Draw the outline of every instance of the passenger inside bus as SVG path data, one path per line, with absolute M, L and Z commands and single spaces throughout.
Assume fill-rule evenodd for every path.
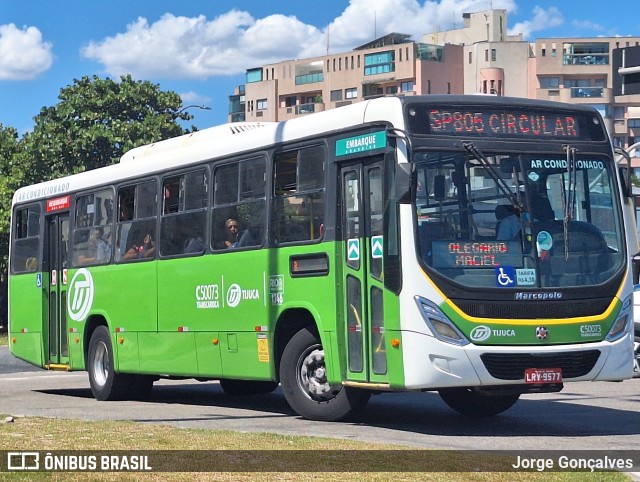
M 124 254 L 123 259 L 127 260 L 145 258 L 152 258 L 155 254 L 156 247 L 152 235 L 149 233 L 147 233 L 142 240 L 142 242 L 132 245 L 126 253 Z
M 110 233 L 104 234 L 104 230 L 103 227 L 97 227 L 91 230 L 90 236 L 82 253 L 78 255 L 78 265 L 100 264 L 109 263 L 111 256 L 111 252 Z
M 239 231 L 239 224 L 236 218 L 228 218 L 225 223 L 225 239 L 218 244 L 217 249 L 223 249 L 237 247 Z
M 518 208 L 514 206 L 501 204 L 496 207 L 495 214 L 498 221 L 496 225 L 496 240 L 517 240 L 520 236 L 522 224 L 521 214 Z M 533 221 L 547 221 L 555 219 L 555 214 L 547 197 L 539 193 L 533 193 L 531 196 L 532 205 L 529 211 Z M 526 212 L 526 205 L 524 205 L 525 196 L 522 196 L 523 207 Z

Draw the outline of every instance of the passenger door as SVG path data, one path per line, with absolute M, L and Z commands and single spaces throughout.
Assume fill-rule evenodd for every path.
M 69 365 L 67 316 L 67 251 L 69 236 L 69 217 L 68 213 L 46 216 L 46 236 L 45 243 L 43 269 L 45 275 L 42 279 L 44 293 L 48 298 L 47 322 L 48 326 L 48 342 L 45 347 L 48 353 L 45 353 L 46 365 L 53 369 L 57 365 Z
M 384 244 L 383 229 L 384 201 L 383 178 L 383 160 L 379 157 L 367 158 L 343 165 L 340 171 L 341 193 L 341 219 L 345 253 L 343 259 L 344 313 L 345 327 L 347 380 L 380 383 L 387 381 L 387 356 L 385 346 L 384 326 L 383 279 L 383 248 Z

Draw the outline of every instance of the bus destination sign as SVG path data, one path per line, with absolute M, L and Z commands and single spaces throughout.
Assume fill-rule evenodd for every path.
M 498 266 L 505 266 L 522 267 L 522 251 L 518 241 L 491 241 L 483 242 L 461 241 L 432 241 L 433 264 L 434 268 L 494 268 Z
M 546 110 L 520 107 L 468 106 L 445 106 L 413 105 L 407 110 L 410 129 L 413 134 L 460 136 L 492 138 L 528 139 L 587 140 L 603 141 L 602 128 L 597 114 L 590 115 L 584 112 L 570 112 L 550 109 Z
M 552 113 L 535 113 L 513 112 L 504 110 L 479 112 L 475 111 L 461 111 L 432 109 L 429 114 L 431 132 L 435 134 L 441 133 L 446 134 L 467 134 L 483 136 L 548 137 L 575 138 L 580 137 L 575 116 Z

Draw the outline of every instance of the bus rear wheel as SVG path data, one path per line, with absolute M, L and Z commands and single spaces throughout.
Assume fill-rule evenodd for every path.
M 439 394 L 445 403 L 451 408 L 463 415 L 474 417 L 490 417 L 503 412 L 510 408 L 518 401 L 520 394 L 516 393 L 502 394 L 487 394 L 481 391 L 462 387 L 464 388 L 448 388 L 439 390 Z
M 116 373 L 114 369 L 114 358 L 113 349 L 109 332 L 106 326 L 98 326 L 93 333 L 89 343 L 87 365 L 91 390 L 94 397 L 98 400 L 104 401 L 109 400 L 120 400 L 126 397 L 131 383 L 129 375 Z
M 326 375 L 325 355 L 318 336 L 305 328 L 296 333 L 285 347 L 280 364 L 280 380 L 285 398 L 292 409 L 305 419 L 324 421 L 337 421 L 345 419 L 366 405 L 370 397 L 371 393 L 357 388 L 328 383 Z

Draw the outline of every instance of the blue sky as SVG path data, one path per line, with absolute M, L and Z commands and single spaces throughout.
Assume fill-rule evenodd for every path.
M 637 0 L 560 2 L 553 0 L 254 0 L 241 1 L 211 0 L 19 0 L 0 0 L 0 125 L 17 129 L 20 134 L 33 129 L 33 119 L 42 108 L 57 104 L 60 89 L 72 84 L 74 79 L 94 75 L 116 79 L 123 74 L 130 74 L 136 79 L 150 81 L 180 94 L 185 106 L 195 104 L 210 107 L 209 111 L 190 109 L 195 118 L 189 123 L 204 128 L 226 122 L 228 98 L 236 85 L 243 84 L 246 69 L 278 61 L 347 51 L 389 31 L 410 34 L 418 41 L 423 34 L 462 26 L 462 13 L 498 8 L 507 9 L 509 34 L 522 33 L 530 42 L 540 37 L 640 36 Z

